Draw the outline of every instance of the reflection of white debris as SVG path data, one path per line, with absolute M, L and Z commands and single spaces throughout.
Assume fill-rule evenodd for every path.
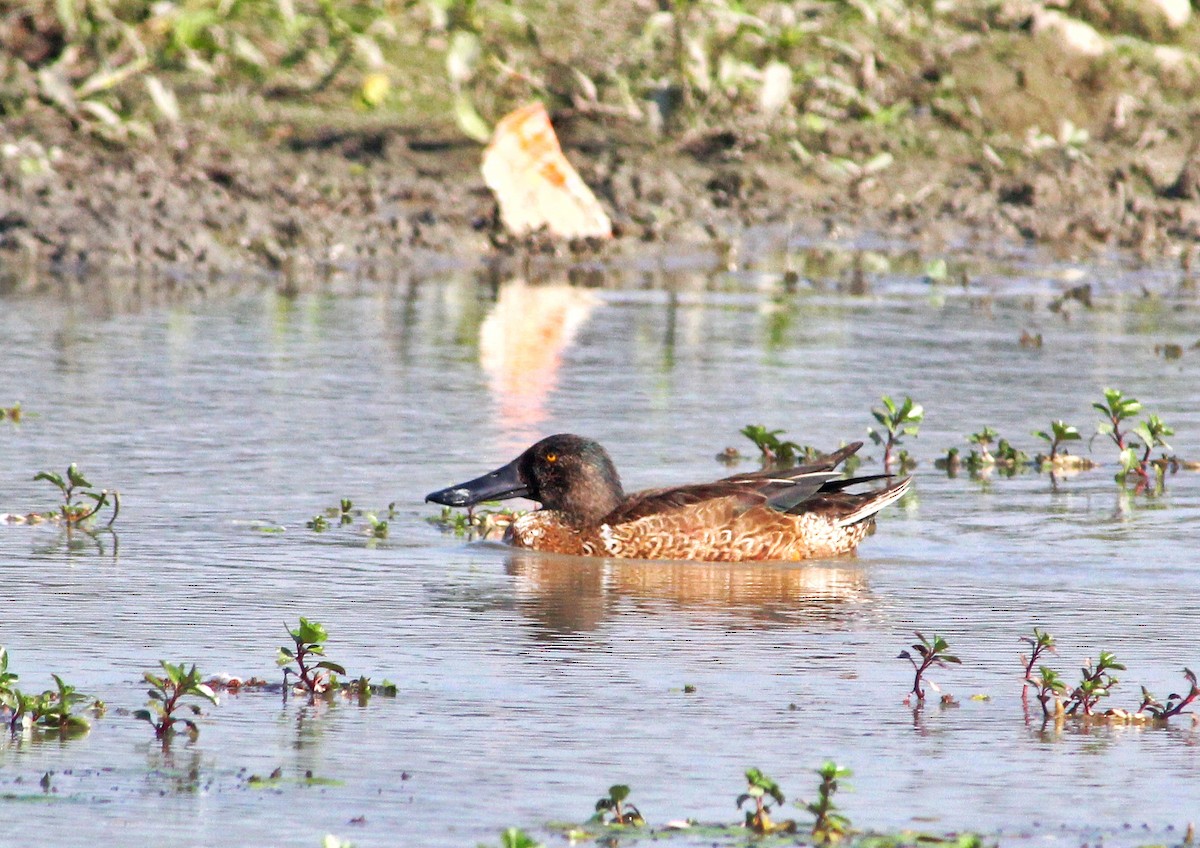
M 544 403 L 556 382 L 562 354 L 572 343 L 576 334 L 599 301 L 593 293 L 565 285 L 531 286 L 522 281 L 512 281 L 502 286 L 495 304 L 480 326 L 479 349 L 481 366 L 488 375 L 493 393 L 500 405 L 500 418 L 509 426 L 536 426 L 545 416 Z
M 564 156 L 544 106 L 540 103 L 534 103 L 512 112 L 499 122 L 483 155 L 482 172 L 485 182 L 497 198 L 503 223 L 510 233 L 519 236 L 545 228 L 551 234 L 564 238 L 611 237 L 612 231 L 610 220 L 589 188 Z

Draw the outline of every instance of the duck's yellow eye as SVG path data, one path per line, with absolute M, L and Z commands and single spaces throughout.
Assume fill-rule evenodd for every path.
M 547 462 L 553 463 L 557 461 L 557 454 L 553 453 L 549 453 L 544 456 Z

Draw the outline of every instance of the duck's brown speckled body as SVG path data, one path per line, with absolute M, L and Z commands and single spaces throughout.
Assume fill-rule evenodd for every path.
M 540 501 L 544 507 L 513 520 L 506 538 L 518 547 L 568 554 L 646 559 L 686 559 L 710 561 L 795 560 L 851 554 L 874 527 L 876 513 L 908 491 L 908 478 L 865 493 L 846 493 L 845 488 L 880 476 L 845 479 L 834 468 L 862 446 L 857 442 L 816 461 L 784 471 L 764 471 L 729 477 L 708 483 L 649 490 L 625 496 L 608 454 L 594 441 L 566 434 L 544 438 L 508 465 L 475 480 L 428 495 L 427 500 L 454 506 L 467 506 L 484 500 L 523 496 Z

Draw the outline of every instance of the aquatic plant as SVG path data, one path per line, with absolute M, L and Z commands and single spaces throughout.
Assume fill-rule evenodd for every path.
M 488 508 L 482 509 L 477 505 L 465 510 L 443 507 L 439 515 L 427 517 L 426 521 L 457 536 L 477 536 L 485 538 L 494 533 L 501 533 L 516 518 L 525 514 L 527 510 L 513 510 L 508 508 L 492 509 Z M 499 502 L 484 502 L 497 505 Z
M 1151 713 L 1156 719 L 1163 720 L 1181 714 L 1184 709 L 1195 701 L 1200 695 L 1200 685 L 1198 685 L 1196 674 L 1186 667 L 1182 671 L 1189 685 L 1189 690 L 1185 696 L 1175 693 L 1170 694 L 1165 704 L 1157 700 L 1146 687 L 1142 685 L 1142 701 L 1138 711 Z
M 202 681 L 202 676 L 194 663 L 188 671 L 184 663 L 173 664 L 161 659 L 160 664 L 164 672 L 161 676 L 150 671 L 143 674 L 144 681 L 150 683 L 148 709 L 137 710 L 133 715 L 137 719 L 146 721 L 154 729 L 156 738 L 162 739 L 165 745 L 175 730 L 175 724 L 183 724 L 193 739 L 199 734 L 199 728 L 193 719 L 178 715 L 177 711 L 188 710 L 193 716 L 201 714 L 201 707 L 194 703 L 184 703 L 184 698 L 203 698 L 216 706 L 218 699 L 212 689 Z
M 1063 700 L 1067 692 L 1068 687 L 1056 671 L 1046 666 L 1040 666 L 1036 677 L 1031 672 L 1026 675 L 1025 682 L 1026 686 L 1032 685 L 1035 690 L 1035 695 L 1041 706 L 1044 717 L 1048 719 L 1053 715 L 1060 715 L 1063 710 Z M 1026 690 L 1023 686 L 1023 695 Z
M 749 801 L 753 806 L 745 811 L 745 826 L 761 834 L 781 832 L 791 832 L 795 830 L 795 822 L 790 820 L 774 822 L 769 818 L 773 800 L 775 806 L 783 805 L 785 798 L 777 783 L 757 768 L 749 768 L 745 773 L 748 786 L 747 791 L 738 797 L 736 806 L 740 809 Z
M 20 422 L 23 416 L 21 404 L 18 402 L 10 407 L 0 407 L 0 421 L 9 421 L 15 424 Z
M 1127 433 L 1121 428 L 1141 410 L 1142 404 L 1134 398 L 1125 398 L 1121 391 L 1107 388 L 1103 391 L 1104 403 L 1095 402 L 1091 405 L 1105 417 L 1097 428 L 1098 435 L 1108 435 L 1122 454 L 1127 450 Z
M 966 436 L 968 442 L 977 446 L 978 450 L 972 450 L 961 463 L 973 472 L 985 472 L 995 468 L 1002 468 L 1012 473 L 1029 463 L 1028 454 L 1014 447 L 1007 439 L 999 438 L 998 431 L 986 425 L 982 430 Z M 949 467 L 952 456 L 948 453 L 944 467 Z M 991 449 L 992 444 L 996 444 L 995 453 Z
M 909 660 L 915 670 L 913 688 L 905 700 L 907 704 L 912 695 L 916 696 L 919 704 L 923 704 L 925 696 L 923 683 L 927 683 L 936 691 L 940 691 L 934 682 L 924 680 L 924 675 L 930 667 L 946 668 L 949 663 L 960 664 L 961 660 L 957 657 L 948 653 L 949 647 L 945 639 L 935 634 L 930 641 L 919 631 L 913 631 L 920 641 L 911 646 L 920 658 L 920 662 L 906 650 L 901 651 L 897 658 Z
M 370 528 L 370 535 L 374 538 L 387 538 L 389 530 L 389 524 L 387 520 L 380 520 L 372 513 L 367 513 L 365 517 Z
M 835 842 L 846 836 L 851 830 L 850 820 L 839 812 L 833 800 L 833 796 L 840 786 L 840 781 L 853 773 L 848 768 L 840 767 L 833 761 L 827 761 L 815 772 L 821 777 L 817 800 L 805 805 L 805 809 L 815 817 L 811 830 L 814 841 L 819 844 L 827 844 Z
M 356 517 L 362 517 L 367 524 L 366 533 L 375 538 L 386 538 L 389 531 L 388 521 L 395 516 L 395 501 L 387 505 L 385 518 L 378 517 L 375 513 L 361 509 L 356 509 L 351 499 L 341 498 L 338 504 L 325 509 L 306 522 L 306 527 L 316 532 L 324 532 L 330 529 L 333 520 L 336 520 L 339 526 L 346 527 L 354 524 Z
M 752 441 L 761 453 L 761 460 L 764 468 L 788 469 L 795 466 L 801 459 L 810 460 L 819 454 L 812 446 L 803 446 L 793 441 L 780 439 L 784 430 L 769 430 L 763 425 L 746 425 L 739 432 Z
M 89 702 L 90 697 L 78 691 L 75 687 L 68 684 L 57 674 L 52 674 L 57 689 L 43 692 L 41 697 L 40 712 L 37 722 L 42 728 L 57 730 L 61 733 L 75 733 L 84 732 L 90 729 L 90 724 L 84 717 L 73 712 L 73 707 Z
M 979 467 L 995 464 L 995 459 L 989 451 L 989 447 L 998 436 L 998 431 L 986 425 L 982 430 L 967 436 L 967 441 L 978 446 L 978 452 L 972 451 L 967 460 L 968 467 Z
M 17 674 L 9 671 L 9 660 L 6 648 L 0 645 L 0 710 L 8 713 L 9 732 L 14 734 L 24 727 L 58 731 L 61 735 L 76 735 L 90 730 L 90 723 L 82 716 L 74 712 L 74 707 L 91 699 L 83 694 L 56 674 L 52 674 L 57 688 L 36 694 L 27 694 L 14 685 L 19 678 Z
M 60 506 L 58 514 L 63 522 L 68 528 L 82 524 L 95 516 L 102 508 L 111 503 L 113 511 L 107 524 L 110 528 L 117 518 L 120 507 L 119 493 L 115 490 L 94 491 L 92 486 L 78 469 L 76 463 L 71 463 L 67 468 L 65 477 L 54 472 L 40 471 L 34 476 L 34 480 L 45 480 L 53 484 L 62 494 L 63 502 Z M 91 506 L 84 503 L 83 498 L 94 502 Z
M 379 695 L 387 697 L 395 697 L 398 693 L 398 685 L 385 678 L 380 684 L 373 684 L 368 676 L 363 675 L 342 685 L 338 685 L 337 679 L 331 679 L 329 683 L 331 690 L 338 689 L 348 696 L 356 697 L 360 706 L 365 706 L 373 695 Z
M 956 476 L 963 466 L 963 460 L 960 454 L 960 449 L 956 447 L 952 447 L 947 450 L 946 454 L 942 457 L 937 458 L 934 462 L 934 468 L 947 471 L 947 476 L 952 478 Z
M 1121 467 L 1115 477 L 1123 486 L 1131 473 L 1137 478 L 1135 490 L 1141 492 L 1150 486 L 1151 455 L 1156 446 L 1171 450 L 1164 437 L 1174 435 L 1174 430 L 1157 415 L 1152 414 L 1132 427 L 1128 424 L 1143 408 L 1141 403 L 1133 398 L 1126 398 L 1120 390 L 1104 389 L 1104 403 L 1093 403 L 1093 407 L 1105 417 L 1097 427 L 1097 435 L 1107 435 L 1118 449 L 1118 459 Z M 1168 462 L 1165 458 L 1153 464 L 1161 487 Z
M 1082 438 L 1077 428 L 1060 419 L 1052 421 L 1048 430 L 1035 430 L 1032 434 L 1048 442 L 1049 448 L 1049 453 L 1046 459 L 1052 466 L 1058 463 L 1064 458 L 1059 452 L 1065 442 L 1074 441 L 1080 441 Z
M 622 784 L 609 786 L 608 795 L 597 800 L 595 805 L 596 815 L 596 820 L 605 824 L 640 826 L 645 824 L 644 818 L 636 806 L 627 802 L 630 791 L 630 786 Z
M 1028 466 L 1030 462 L 1028 454 L 1012 445 L 1008 440 L 1002 438 L 998 441 L 995 455 L 996 465 L 1014 472 L 1018 469 Z
M 893 464 L 893 450 L 900 442 L 903 436 L 917 436 L 924 413 L 923 407 L 913 401 L 911 397 L 906 396 L 902 404 L 897 405 L 890 396 L 885 395 L 881 397 L 882 408 L 872 408 L 872 414 L 883 429 L 879 431 L 873 428 L 868 428 L 868 435 L 876 445 L 884 445 L 884 455 L 883 462 L 885 471 L 890 471 Z
M 330 672 L 345 676 L 346 670 L 340 665 L 328 660 L 311 661 L 311 657 L 324 657 L 324 643 L 328 638 L 327 630 L 318 623 L 300 616 L 298 629 L 286 628 L 294 643 L 294 648 L 280 647 L 276 663 L 283 668 L 286 686 L 289 673 L 299 677 L 299 684 L 311 697 L 328 690 L 330 683 Z
M 1125 666 L 1117 662 L 1114 654 L 1102 650 L 1095 664 L 1089 659 L 1081 670 L 1081 681 L 1069 695 L 1063 708 L 1067 715 L 1089 716 L 1094 714 L 1095 707 L 1101 699 L 1108 696 L 1111 690 L 1119 681 L 1110 672 L 1114 670 L 1125 670 Z
M 1032 675 L 1034 668 L 1044 653 L 1056 653 L 1057 650 L 1054 637 L 1049 633 L 1034 626 L 1032 636 L 1021 636 L 1019 640 L 1031 645 L 1031 651 L 1028 657 L 1023 654 L 1019 657 L 1024 666 L 1024 672 L 1023 679 L 1028 683 Z M 1025 687 L 1023 687 L 1023 698 L 1026 693 Z
M 1142 483 L 1149 484 L 1149 473 L 1148 469 L 1151 464 L 1150 456 L 1155 447 L 1162 447 L 1170 451 L 1170 445 L 1165 441 L 1164 437 L 1173 435 L 1175 431 L 1156 415 L 1150 415 L 1147 419 L 1138 423 L 1133 432 L 1142 442 L 1143 453 L 1137 460 L 1136 472 L 1139 476 Z M 1154 463 L 1160 487 L 1161 486 L 1167 462 Z
M 543 848 L 542 844 L 518 828 L 513 827 L 505 830 L 501 835 L 501 848 Z

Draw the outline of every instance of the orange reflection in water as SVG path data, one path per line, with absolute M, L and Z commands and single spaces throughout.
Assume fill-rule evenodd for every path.
M 501 286 L 497 300 L 480 326 L 480 361 L 496 402 L 499 421 L 513 441 L 513 446 L 523 448 L 542 435 L 540 426 L 546 417 L 546 401 L 556 385 L 563 353 L 572 343 L 577 333 L 599 301 L 593 293 L 566 285 L 530 285 L 521 280 L 513 280 Z
M 517 588 L 521 610 L 548 630 L 557 633 L 593 630 L 621 607 L 632 603 L 641 612 L 681 612 L 693 619 L 711 619 L 718 612 L 726 625 L 731 615 L 741 625 L 756 627 L 812 625 L 838 629 L 860 613 L 872 598 L 865 573 L 851 564 L 725 563 L 625 560 L 563 556 L 520 550 L 509 555 L 506 571 L 519 578 Z

